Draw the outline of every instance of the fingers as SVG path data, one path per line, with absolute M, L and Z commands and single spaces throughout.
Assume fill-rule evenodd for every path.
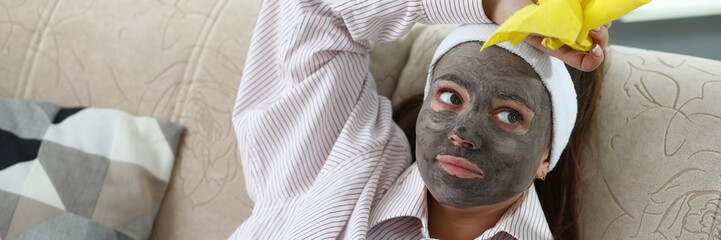
M 602 45 L 597 44 L 596 45 L 592 50 L 585 54 L 581 60 L 581 66 L 579 69 L 586 72 L 590 72 L 594 70 L 599 66 L 601 65 L 603 61 L 605 56 L 604 57 L 603 47 L 600 46 Z
M 606 29 L 610 29 L 610 28 L 612 24 L 612 22 L 609 22 L 603 25 L 604 26 L 606 27 Z
M 609 36 L 606 24 L 590 31 L 590 36 L 594 39 L 595 45 L 591 51 L 586 52 L 575 50 L 565 45 L 555 50 L 549 49 L 542 45 L 543 36 L 530 36 L 526 38 L 526 42 L 547 54 L 555 57 L 561 60 L 567 64 L 573 67 L 583 71 L 589 72 L 594 70 L 601 65 L 604 59 L 604 51 L 608 43 Z M 609 22 L 607 26 L 611 26 Z
M 495 23 L 499 25 L 503 24 L 504 22 L 519 10 L 527 6 L 528 5 L 535 4 L 536 0 L 486 0 L 482 2 L 483 6 L 483 9 L 485 9 L 486 16 L 490 19 Z
M 559 59 L 569 65 L 575 68 L 579 69 L 583 71 L 591 71 L 598 66 L 592 66 L 590 61 L 594 56 L 591 52 L 587 53 L 582 51 L 578 51 L 571 48 L 565 45 L 555 50 L 553 50 L 542 45 L 542 37 L 537 37 L 534 36 L 526 38 L 526 42 L 538 49 L 547 54 L 555 57 Z
M 589 33 L 593 40 L 594 38 L 594 42 L 601 46 L 604 50 L 607 45 L 609 40 L 608 27 L 605 26 L 607 25 L 602 25 L 594 29 L 592 29 Z
M 596 44 L 595 44 L 594 48 L 585 55 L 582 60 L 580 70 L 585 71 L 592 71 L 596 68 L 601 65 L 604 59 L 604 53 L 607 46 L 609 38 L 608 29 L 605 24 L 595 29 L 592 29 L 589 34 L 593 39 Z

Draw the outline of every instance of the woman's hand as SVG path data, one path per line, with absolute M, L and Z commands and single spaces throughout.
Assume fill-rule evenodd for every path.
M 589 35 L 590 35 L 596 44 L 591 51 L 587 52 L 575 50 L 566 45 L 554 50 L 545 47 L 542 44 L 543 36 L 529 36 L 524 40 L 531 45 L 544 52 L 561 60 L 567 64 L 582 71 L 589 72 L 594 70 L 601 65 L 604 59 L 604 51 L 607 47 L 609 36 L 608 30 L 612 23 L 608 23 L 591 30 Z
M 592 50 L 588 52 L 575 50 L 565 45 L 555 50 L 547 48 L 541 44 L 544 36 L 534 35 L 529 36 L 524 40 L 531 45 L 544 52 L 561 60 L 567 64 L 580 70 L 588 72 L 595 70 L 604 61 L 604 50 L 606 49 L 609 37 L 608 33 L 611 23 L 608 23 L 590 31 L 590 35 L 596 44 Z M 500 26 L 517 11 L 530 4 L 536 4 L 537 0 L 483 0 L 483 7 L 487 17 Z
M 482 4 L 487 17 L 495 23 L 499 25 L 503 23 L 509 18 L 516 12 L 526 6 L 532 4 L 536 4 L 537 0 L 483 0 Z

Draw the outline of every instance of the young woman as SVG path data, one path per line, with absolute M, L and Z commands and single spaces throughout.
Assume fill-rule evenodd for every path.
M 545 179 L 535 181 L 535 187 L 547 220 L 555 239 L 577 239 L 577 196 L 578 173 L 580 154 L 589 129 L 589 124 L 593 117 L 600 93 L 603 68 L 598 68 L 591 72 L 584 72 L 569 66 L 569 71 L 578 95 L 579 110 L 577 119 L 567 147 L 563 152 L 554 171 L 549 172 Z M 412 148 L 416 146 L 416 125 L 419 114 L 424 102 L 424 96 L 422 94 L 410 98 L 399 104 L 393 112 L 393 117 L 407 136 Z
M 437 0 L 415 1 L 313 1 L 266 0 L 261 11 L 235 107 L 233 120 L 238 139 L 248 192 L 255 203 L 253 214 L 230 237 L 236 239 L 317 239 L 338 238 L 357 239 L 482 238 L 549 239 L 551 235 L 532 184 L 534 178 L 544 178 L 553 160 L 547 155 L 566 147 L 554 145 L 556 136 L 551 135 L 553 94 L 544 88 L 546 77 L 525 60 L 499 47 L 490 48 L 481 52 L 478 41 L 459 44 L 444 54 L 435 65 L 428 91 L 421 113 L 415 155 L 419 163 L 411 165 L 412 156 L 408 140 L 392 119 L 390 102 L 376 93 L 374 82 L 368 70 L 369 40 L 387 41 L 399 38 L 409 30 L 415 22 L 434 23 L 492 23 L 486 13 L 499 24 L 521 5 L 517 1 Z M 579 68 L 592 70 L 602 62 L 602 54 L 574 52 L 564 49 L 554 52 L 542 49 Z M 592 34 L 602 48 L 607 38 L 606 27 Z M 513 84 L 488 81 L 491 76 L 502 76 L 513 80 Z M 476 140 L 488 136 L 478 130 L 496 133 L 492 139 L 482 143 Z M 474 128 L 461 126 L 461 122 L 477 124 Z M 512 168 L 499 160 L 514 160 Z M 538 39 L 529 42 L 536 47 L 539 43 Z M 493 87 L 506 90 L 488 92 Z M 443 152 L 439 146 L 447 146 Z

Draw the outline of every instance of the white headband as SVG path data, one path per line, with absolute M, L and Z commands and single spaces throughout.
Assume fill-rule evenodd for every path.
M 532 67 L 539 75 L 550 96 L 552 107 L 552 121 L 553 127 L 549 171 L 554 168 L 567 144 L 571 133 L 574 126 L 577 114 L 577 102 L 575 89 L 572 81 L 564 63 L 558 59 L 550 56 L 536 49 L 532 46 L 524 42 L 514 47 L 509 41 L 495 44 L 519 56 L 529 63 Z M 424 98 L 428 96 L 434 68 L 436 63 L 444 54 L 457 45 L 462 43 L 474 41 L 480 41 L 485 42 L 488 37 L 498 28 L 498 25 L 492 24 L 481 24 L 477 25 L 462 25 L 447 36 L 437 48 L 430 66 L 424 93 Z

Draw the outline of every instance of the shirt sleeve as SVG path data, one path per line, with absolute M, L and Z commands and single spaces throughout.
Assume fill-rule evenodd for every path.
M 335 163 L 368 152 L 371 148 L 389 144 L 397 133 L 391 117 L 389 100 L 377 95 L 375 84 L 368 69 L 370 45 L 368 40 L 389 41 L 402 37 L 416 23 L 488 23 L 480 0 L 324 0 L 266 0 L 259 15 L 237 96 L 232 118 L 238 142 L 248 192 L 252 200 L 272 198 L 289 198 L 302 193 L 312 186 L 318 174 Z

